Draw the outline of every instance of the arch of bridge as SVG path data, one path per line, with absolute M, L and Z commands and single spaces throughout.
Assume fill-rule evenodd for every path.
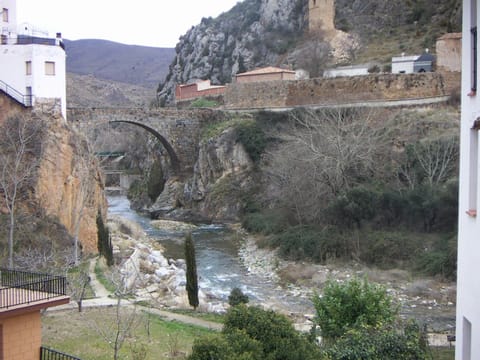
M 72 124 L 81 131 L 86 131 L 88 127 L 97 126 L 100 124 L 113 123 L 124 123 L 141 127 L 155 136 L 163 145 L 169 154 L 173 167 L 177 166 L 182 173 L 192 171 L 196 157 L 202 127 L 204 123 L 215 117 L 214 111 L 202 109 L 186 110 L 167 109 L 119 108 L 71 108 L 67 109 L 67 121 Z

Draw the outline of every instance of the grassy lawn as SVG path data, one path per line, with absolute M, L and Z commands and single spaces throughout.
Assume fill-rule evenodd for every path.
M 453 360 L 455 357 L 455 348 L 453 347 L 450 348 L 446 347 L 433 347 L 431 348 L 432 352 L 432 358 L 435 360 Z
M 85 309 L 83 313 L 72 311 L 47 312 L 42 318 L 43 330 L 42 345 L 85 359 L 109 360 L 113 358 L 113 350 L 108 341 L 103 334 L 107 334 L 107 338 L 113 340 L 116 333 L 116 320 L 115 307 L 107 308 Z M 126 339 L 120 353 L 120 358 L 129 359 L 183 359 L 182 355 L 190 352 L 193 340 L 198 337 L 212 332 L 198 327 L 165 321 L 154 315 L 147 316 L 143 313 L 137 311 L 134 322 L 129 335 Z M 146 357 L 133 357 L 140 354 L 142 349 L 146 349 Z M 121 318 L 125 319 L 131 313 L 125 313 Z M 148 337 L 147 327 L 151 331 Z

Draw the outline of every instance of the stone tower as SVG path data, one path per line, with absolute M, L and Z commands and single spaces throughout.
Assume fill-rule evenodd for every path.
M 309 0 L 309 30 L 312 31 L 320 30 L 329 33 L 335 30 L 334 22 L 335 16 L 335 0 Z

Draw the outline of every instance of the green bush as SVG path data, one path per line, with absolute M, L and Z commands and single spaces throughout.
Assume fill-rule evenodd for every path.
M 287 228 L 288 224 L 287 220 L 281 212 L 277 210 L 272 210 L 267 212 L 258 212 L 248 213 L 243 216 L 242 222 L 242 226 L 248 231 L 254 233 L 260 233 L 266 235 L 272 234 L 279 233 Z
M 350 330 L 359 329 L 375 329 L 385 325 L 393 323 L 397 314 L 397 308 L 393 306 L 392 299 L 387 293 L 385 289 L 381 286 L 370 283 L 366 280 L 353 279 L 343 283 L 338 283 L 332 280 L 328 281 L 323 291 L 323 296 L 315 295 L 313 301 L 316 312 L 315 324 L 319 326 L 322 337 L 328 344 L 347 334 Z
M 241 122 L 236 125 L 236 130 L 239 142 L 242 143 L 246 151 L 254 162 L 258 162 L 265 149 L 267 144 L 267 140 L 264 132 L 257 122 L 253 121 L 244 121 L 246 122 Z
M 191 109 L 192 108 L 209 108 L 218 107 L 218 103 L 212 100 L 209 100 L 205 98 L 199 98 L 195 100 L 190 104 Z M 206 51 L 208 56 L 208 48 L 205 48 Z
M 400 330 L 392 326 L 383 326 L 377 329 L 367 328 L 359 328 L 350 330 L 332 345 L 326 347 L 325 354 L 329 360 L 356 360 L 360 359 L 377 360 L 420 360 L 431 359 L 426 338 L 426 333 L 420 329 L 415 322 L 410 321 Z
M 279 255 L 286 259 L 295 261 L 305 259 L 309 259 L 318 262 L 324 262 L 330 259 L 340 258 L 347 253 L 347 248 L 341 234 L 337 232 L 332 228 L 321 229 L 321 230 L 308 226 L 295 226 L 273 236 L 270 242 L 272 246 L 278 247 L 279 251 Z
M 307 341 L 307 339 L 295 330 L 291 322 L 284 316 L 271 311 L 266 311 L 257 307 L 248 307 L 240 305 L 229 309 L 225 320 L 223 332 L 225 335 L 236 334 L 240 331 L 244 332 L 249 338 L 261 344 L 262 353 L 259 359 L 276 360 L 301 360 L 318 359 L 318 351 L 316 346 Z
M 416 269 L 421 272 L 428 275 L 434 276 L 438 275 L 450 280 L 456 280 L 457 258 L 457 235 L 452 236 L 443 236 L 438 239 L 433 246 L 433 248 L 421 253 L 421 255 L 417 258 Z
M 230 306 L 236 306 L 242 304 L 246 304 L 250 301 L 249 300 L 248 296 L 243 293 L 240 288 L 235 287 L 237 288 L 233 288 L 228 298 L 228 302 Z

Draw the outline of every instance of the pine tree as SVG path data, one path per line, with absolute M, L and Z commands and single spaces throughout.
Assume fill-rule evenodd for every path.
M 191 233 L 187 233 L 185 240 L 185 249 L 186 271 L 186 288 L 188 296 L 189 304 L 195 309 L 199 306 L 198 291 L 198 283 L 196 263 L 195 248 Z

